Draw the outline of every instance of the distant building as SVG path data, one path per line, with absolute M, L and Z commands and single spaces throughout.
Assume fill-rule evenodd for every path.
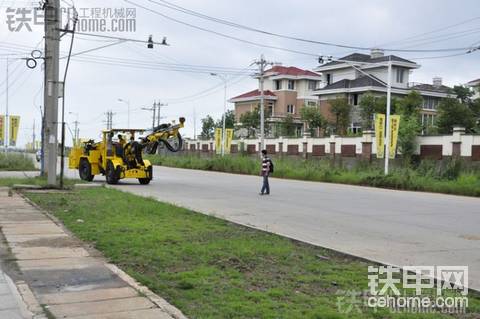
M 283 120 L 289 114 L 293 116 L 298 136 L 303 133 L 303 124 L 300 118 L 300 111 L 303 106 L 318 106 L 318 97 L 314 95 L 315 90 L 320 87 L 321 75 L 311 71 L 302 69 L 295 67 L 286 67 L 277 65 L 266 71 L 264 85 L 265 107 L 265 112 L 269 115 L 266 119 L 266 123 L 270 128 L 270 135 L 276 135 Z M 260 105 L 260 91 L 257 89 L 232 98 L 228 101 L 235 104 L 235 116 L 238 123 L 242 114 L 253 110 Z
M 322 114 L 333 122 L 333 116 L 330 110 L 330 100 L 337 98 L 346 98 L 353 107 L 350 128 L 351 133 L 362 130 L 359 112 L 359 105 L 362 95 L 370 93 L 376 96 L 385 95 L 387 90 L 385 84 L 388 79 L 388 67 L 385 62 L 392 61 L 392 97 L 403 97 L 413 90 L 417 91 L 423 96 L 422 121 L 425 127 L 434 124 L 439 102 L 442 98 L 449 96 L 450 88 L 442 84 L 442 79 L 438 77 L 434 78 L 432 84 L 413 83 L 409 81 L 411 72 L 416 69 L 420 68 L 420 65 L 412 61 L 393 55 L 385 56 L 382 50 L 373 49 L 370 55 L 357 53 L 345 56 L 337 61 L 330 62 L 315 68 L 315 72 L 322 73 L 322 86 L 312 94 L 319 97 L 319 104 Z
M 480 78 L 475 80 L 474 80 L 467 83 L 467 86 L 471 87 L 475 92 L 473 99 L 475 99 L 480 98 Z

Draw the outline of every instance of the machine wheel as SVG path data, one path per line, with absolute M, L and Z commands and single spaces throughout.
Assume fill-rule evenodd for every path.
M 91 166 L 87 159 L 81 159 L 80 163 L 79 164 L 79 175 L 82 180 L 91 182 L 94 178 L 94 175 L 92 175 L 91 170 Z
M 108 184 L 113 184 L 111 185 L 117 184 L 120 178 L 120 177 L 112 162 L 110 161 L 108 161 L 106 171 L 106 180 Z
M 152 166 L 149 166 L 147 170 L 147 178 L 140 178 L 138 179 L 140 184 L 143 185 L 148 185 L 153 178 Z

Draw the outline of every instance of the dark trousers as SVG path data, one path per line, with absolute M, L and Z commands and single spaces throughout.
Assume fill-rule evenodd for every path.
M 263 175 L 263 185 L 261 191 L 262 194 L 265 194 L 263 193 L 269 194 L 270 192 L 269 182 L 268 175 Z

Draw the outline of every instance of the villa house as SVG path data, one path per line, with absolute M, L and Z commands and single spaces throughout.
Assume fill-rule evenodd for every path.
M 362 129 L 361 120 L 359 114 L 359 105 L 362 95 L 370 93 L 376 96 L 385 95 L 387 90 L 386 85 L 388 78 L 388 62 L 391 61 L 392 65 L 391 81 L 392 85 L 392 97 L 403 97 L 413 90 L 417 91 L 423 96 L 422 122 L 425 127 L 434 124 L 439 102 L 442 98 L 449 96 L 450 88 L 442 84 L 442 79 L 438 77 L 434 78 L 432 84 L 413 83 L 409 81 L 412 72 L 420 67 L 418 63 L 393 55 L 385 56 L 383 50 L 373 49 L 370 55 L 357 53 L 345 56 L 337 61 L 330 62 L 317 67 L 314 71 L 322 74 L 322 86 L 313 92 L 319 99 L 319 106 L 323 115 L 333 122 L 333 116 L 330 109 L 330 100 L 338 98 L 346 98 L 353 107 L 351 118 L 350 131 L 354 133 Z
M 266 123 L 270 127 L 269 134 L 273 136 L 278 133 L 280 125 L 287 115 L 292 115 L 296 127 L 297 135 L 301 135 L 303 131 L 303 123 L 300 117 L 300 111 L 303 106 L 318 106 L 318 97 L 314 95 L 315 90 L 320 87 L 321 75 L 314 72 L 294 67 L 288 67 L 276 65 L 265 72 L 264 88 Z M 239 122 L 242 114 L 253 110 L 260 105 L 260 91 L 256 89 L 232 98 L 228 101 L 235 104 L 235 113 L 236 121 Z
M 475 99 L 480 98 L 480 79 L 476 79 L 476 80 L 471 81 L 467 83 L 467 86 L 471 87 L 474 91 L 475 93 L 472 98 Z

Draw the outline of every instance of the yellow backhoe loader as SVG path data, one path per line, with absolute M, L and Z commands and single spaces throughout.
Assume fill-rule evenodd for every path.
M 102 141 L 98 142 L 91 140 L 83 142 L 73 148 L 70 153 L 69 158 L 69 169 L 78 169 L 81 180 L 92 181 L 95 175 L 104 175 L 108 184 L 117 184 L 120 179 L 129 178 L 134 178 L 138 179 L 139 183 L 144 185 L 149 184 L 153 177 L 153 172 L 151 162 L 143 159 L 142 153 L 155 154 L 160 143 L 163 143 L 168 150 L 172 152 L 178 152 L 182 147 L 183 141 L 179 130 L 184 127 L 185 118 L 180 118 L 180 124 L 163 124 L 155 128 L 144 137 L 139 138 L 135 135 L 142 135 L 147 131 L 140 129 L 116 129 L 104 130 L 102 133 Z

